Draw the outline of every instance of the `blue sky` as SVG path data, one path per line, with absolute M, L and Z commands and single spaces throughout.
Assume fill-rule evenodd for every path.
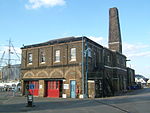
M 66 37 L 71 36 L 86 36 L 91 38 L 98 42 L 102 45 L 107 46 L 108 30 L 109 15 L 108 14 L 109 8 L 116 7 L 118 8 L 119 12 L 121 29 L 123 45 L 123 52 L 131 61 L 126 63 L 128 66 L 135 69 L 136 74 L 142 74 L 150 78 L 150 33 L 150 10 L 149 3 L 150 5 L 150 0 L 0 0 L 0 58 L 3 51 L 6 50 L 6 46 L 10 37 L 13 43 L 16 48 L 17 52 L 20 52 L 19 49 L 23 44 L 26 45 L 38 43 L 47 41 L 53 39 Z

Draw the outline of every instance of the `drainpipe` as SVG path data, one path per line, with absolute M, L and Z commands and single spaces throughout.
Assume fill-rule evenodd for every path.
M 87 99 L 88 95 L 88 50 L 89 52 L 88 47 L 88 41 L 86 39 L 86 52 L 85 50 L 86 54 L 86 71 L 85 84 L 85 96 Z
M 84 76 L 84 37 L 82 37 L 82 94 L 84 99 L 85 92 L 85 88 L 83 87 L 85 86 L 84 83 L 85 85 Z
M 104 67 L 103 67 L 102 80 L 102 99 L 104 96 L 104 82 L 105 70 L 105 51 L 103 47 L 102 54 L 102 59 L 103 63 L 102 61 Z

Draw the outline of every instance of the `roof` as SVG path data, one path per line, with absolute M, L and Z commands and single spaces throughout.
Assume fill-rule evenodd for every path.
M 91 42 L 98 46 L 102 47 L 104 47 L 99 44 L 88 38 L 84 36 L 80 36 L 82 37 L 68 37 L 56 39 L 41 43 L 37 44 L 29 45 L 22 47 L 21 49 L 31 48 L 34 47 L 38 47 L 42 46 L 51 45 L 65 43 L 77 41 L 81 41 L 82 39 L 83 38 L 89 41 L 90 42 Z
M 58 44 L 72 42 L 77 41 L 81 41 L 83 38 L 96 45 L 109 51 L 113 53 L 116 53 L 122 56 L 127 57 L 121 53 L 117 52 L 118 51 L 113 51 L 108 48 L 104 47 L 96 42 L 90 39 L 85 36 L 77 37 L 72 36 L 72 37 L 59 38 L 59 39 L 50 40 L 46 42 L 35 44 L 24 46 L 20 49 L 23 49 L 30 48 L 43 46 L 50 45 Z
M 104 49 L 112 53 L 115 53 L 116 56 L 117 54 L 122 56 L 126 58 L 127 57 L 123 54 L 117 51 L 115 51 L 105 47 L 103 47 Z
M 149 83 L 150 83 L 150 79 L 146 82 Z
M 29 48 L 36 47 L 44 46 L 48 45 L 52 45 L 57 44 L 70 42 L 82 40 L 82 37 L 64 37 L 66 38 L 61 38 L 52 40 L 45 42 L 37 44 L 29 45 L 22 47 L 21 49 Z

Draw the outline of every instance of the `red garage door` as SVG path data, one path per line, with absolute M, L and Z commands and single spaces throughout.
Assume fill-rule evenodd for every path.
M 60 94 L 60 81 L 47 81 L 46 86 L 47 86 L 46 89 L 47 87 L 46 94 L 47 92 L 47 97 L 58 98 L 59 98 Z
M 38 96 L 39 90 L 39 82 L 37 81 L 29 81 L 29 93 L 35 96 Z

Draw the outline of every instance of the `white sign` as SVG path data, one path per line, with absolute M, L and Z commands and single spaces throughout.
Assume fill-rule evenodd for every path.
M 42 85 L 40 85 L 39 88 L 42 89 Z
M 69 84 L 64 84 L 64 89 L 69 89 Z

